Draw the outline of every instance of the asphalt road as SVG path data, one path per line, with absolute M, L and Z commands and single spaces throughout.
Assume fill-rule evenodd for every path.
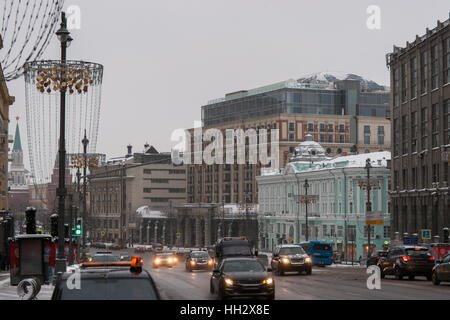
M 325 267 L 314 267 L 311 275 L 288 273 L 284 276 L 274 276 L 276 289 L 276 300 L 357 300 L 361 299 L 392 300 L 413 300 L 418 299 L 443 300 L 450 300 L 450 283 L 441 283 L 438 287 L 434 285 L 424 277 L 418 277 L 414 280 L 395 280 L 391 275 L 381 280 L 381 290 L 369 290 L 366 285 L 368 276 L 365 268 L 334 265 Z M 151 264 L 152 254 L 141 254 L 144 260 L 144 268 L 148 270 L 153 277 L 163 299 L 174 300 L 203 300 L 218 299 L 209 293 L 210 271 L 195 271 L 191 273 L 185 271 L 184 262 L 179 262 L 174 268 L 161 267 L 154 269 Z M 14 300 L 19 299 L 17 295 L 17 287 L 9 286 L 9 278 L 4 275 L 0 279 L 0 300 Z M 38 296 L 39 301 L 50 299 L 53 289 L 51 285 L 43 286 Z M 129 255 L 134 255 L 133 250 L 128 250 Z M 120 254 L 125 252 L 117 252 L 113 254 Z

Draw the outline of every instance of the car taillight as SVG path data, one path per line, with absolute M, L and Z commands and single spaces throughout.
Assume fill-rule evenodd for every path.
M 405 262 L 409 261 L 411 258 L 407 256 L 402 256 L 402 260 Z
M 430 257 L 429 259 L 433 261 L 435 260 L 435 257 Z
M 381 259 L 379 258 L 381 257 L 376 257 L 377 260 Z

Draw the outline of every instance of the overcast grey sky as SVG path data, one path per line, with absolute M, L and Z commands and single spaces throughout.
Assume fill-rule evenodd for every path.
M 385 85 L 389 85 L 389 72 L 385 64 L 385 54 L 392 50 L 393 45 L 405 46 L 406 41 L 413 41 L 416 34 L 423 35 L 427 27 L 434 28 L 438 20 L 445 21 L 449 15 L 449 2 L 445 0 L 397 0 L 393 1 L 377 0 L 308 1 L 298 0 L 118 0 L 66 0 L 65 6 L 78 5 L 81 9 L 81 30 L 71 30 L 74 40 L 68 51 L 68 58 L 97 62 L 105 66 L 99 134 L 96 150 L 110 157 L 125 155 L 127 144 L 133 144 L 133 151 L 141 151 L 146 141 L 161 151 L 169 151 L 174 144 L 169 140 L 173 129 L 193 127 L 194 120 L 200 120 L 200 107 L 209 100 L 222 97 L 227 93 L 243 89 L 249 89 L 321 71 L 342 71 L 357 74 Z M 17 98 L 10 111 L 10 133 L 14 134 L 15 116 L 20 116 L 23 147 L 27 152 L 25 114 L 24 79 L 19 79 L 8 83 L 10 94 Z M 369 16 L 365 11 L 370 4 L 381 8 L 381 30 L 369 30 L 365 24 Z M 59 43 L 55 36 L 42 59 L 59 59 Z M 25 165 L 29 169 L 28 155 Z

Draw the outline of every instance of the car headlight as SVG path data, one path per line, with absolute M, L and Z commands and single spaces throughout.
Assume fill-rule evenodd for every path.
M 285 264 L 291 263 L 290 262 L 289 258 L 282 258 L 282 262 Z
M 153 261 L 157 264 L 159 264 L 161 262 L 160 259 L 156 259 Z
M 263 284 L 272 285 L 273 283 L 273 279 L 272 278 L 268 278 L 268 279 L 263 280 Z
M 208 260 L 208 265 L 212 265 L 213 264 L 213 260 L 211 259 Z
M 307 263 L 311 263 L 311 259 L 312 258 L 308 257 L 306 258 L 305 259 L 306 264 Z
M 191 265 L 195 265 L 196 263 L 196 261 L 194 260 L 192 260 L 190 261 Z
M 168 259 L 169 263 L 172 263 L 173 259 L 171 258 Z
M 234 285 L 233 284 L 233 282 L 230 278 L 226 278 L 225 281 L 226 284 L 230 286 Z

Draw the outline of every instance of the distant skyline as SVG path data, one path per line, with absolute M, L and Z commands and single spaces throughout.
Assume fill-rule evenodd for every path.
M 298 79 L 316 72 L 333 71 L 352 73 L 374 81 L 381 85 L 389 86 L 389 71 L 386 66 L 385 54 L 392 51 L 393 45 L 404 47 L 407 41 L 415 41 L 415 35 L 425 35 L 426 28 L 433 29 L 438 21 L 448 20 L 450 8 L 447 1 L 373 1 L 359 0 L 314 2 L 289 0 L 229 0 L 225 1 L 203 0 L 182 0 L 160 1 L 130 0 L 126 1 L 106 0 L 66 0 L 64 8 L 74 4 L 81 8 L 81 30 L 70 30 L 74 40 L 68 51 L 68 58 L 102 63 L 105 68 L 97 152 L 107 154 L 107 158 L 126 155 L 126 145 L 131 144 L 134 152 L 143 151 L 146 141 L 160 151 L 168 151 L 176 143 L 170 141 L 171 132 L 178 128 L 191 128 L 201 117 L 200 107 L 210 100 L 223 97 L 226 93 L 255 88 L 290 79 Z M 7 83 L 11 95 L 16 97 L 16 102 L 11 106 L 9 132 L 13 135 L 18 115 L 21 134 L 25 167 L 29 168 L 26 122 L 24 78 Z M 370 15 L 365 11 L 371 4 L 380 7 L 381 29 L 369 30 L 365 24 Z M 42 59 L 59 59 L 59 43 L 54 36 Z

